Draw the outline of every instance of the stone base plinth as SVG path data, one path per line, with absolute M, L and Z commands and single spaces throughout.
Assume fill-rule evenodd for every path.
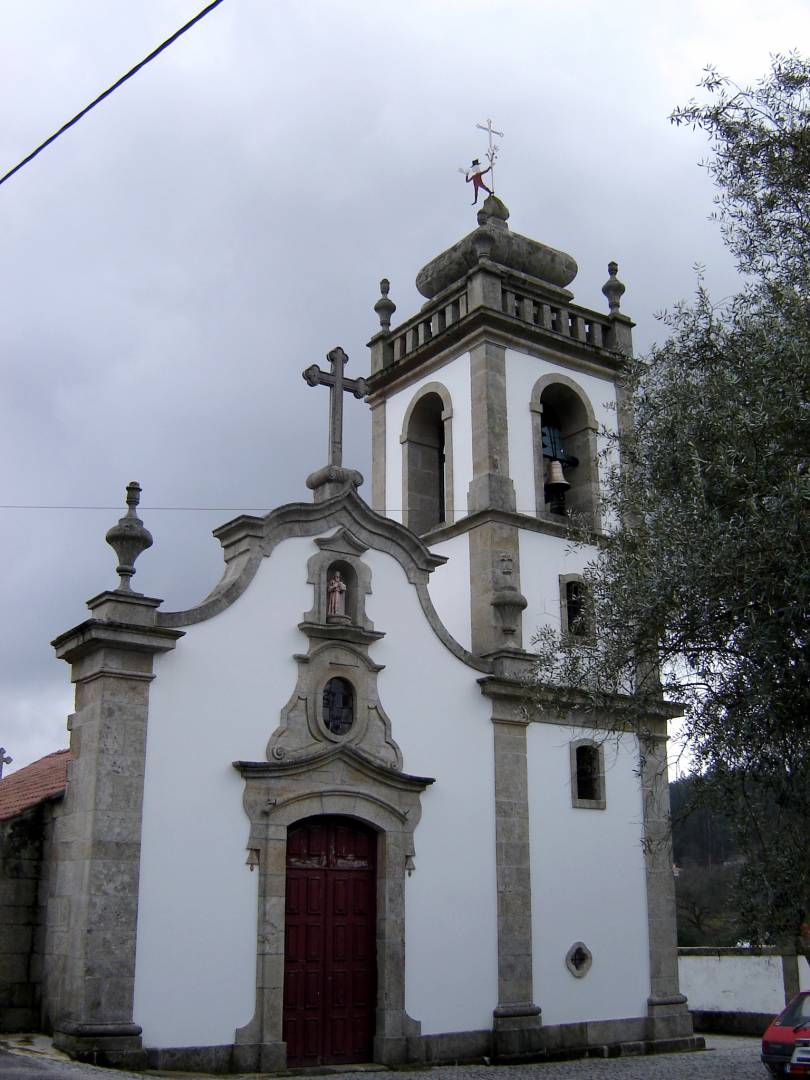
M 147 1055 L 142 1044 L 140 1026 L 130 1023 L 91 1023 L 69 1022 L 55 1028 L 53 1038 L 54 1047 L 66 1053 L 75 1060 L 88 1064 L 136 1071 L 144 1069 L 148 1066 Z

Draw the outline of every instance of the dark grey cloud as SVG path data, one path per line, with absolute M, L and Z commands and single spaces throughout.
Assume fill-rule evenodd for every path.
M 342 343 L 355 375 L 364 372 L 380 277 L 389 276 L 399 316 L 408 317 L 421 303 L 412 282 L 420 266 L 475 225 L 467 190 L 456 170 L 485 148 L 475 124 L 490 115 L 505 133 L 497 176 L 514 228 L 572 253 L 581 267 L 574 288 L 579 302 L 602 309 L 607 260 L 617 258 L 641 348 L 662 332 L 651 316 L 693 290 L 695 261 L 708 265 L 708 283 L 719 296 L 734 291 L 734 271 L 710 222 L 712 187 L 695 163 L 706 152 L 702 136 L 673 130 L 665 119 L 673 106 L 688 99 L 707 59 L 745 81 L 765 71 L 769 52 L 792 47 L 809 29 L 805 5 L 786 1 L 777 13 L 725 2 L 683 3 L 670 12 L 629 0 L 558 5 L 553 0 L 379 4 L 358 0 L 228 0 L 0 190 L 0 361 L 3 369 L 2 504 L 121 505 L 125 483 L 136 478 L 144 486 L 143 516 L 157 543 L 139 562 L 136 585 L 173 609 L 193 604 L 215 584 L 221 561 L 209 530 L 239 509 L 258 511 L 307 495 L 303 480 L 326 459 L 326 393 L 307 388 L 299 372 Z M 0 738 L 20 765 L 65 742 L 64 716 L 71 703 L 66 668 L 53 659 L 48 640 L 85 617 L 84 600 L 114 583 L 114 557 L 102 538 L 121 511 L 0 511 L 0 571 L 6 615 L 0 635 Z M 201 7 L 201 0 L 143 0 L 135 6 L 92 0 L 32 0 L 0 6 L 0 165 L 10 166 Z M 369 474 L 369 420 L 362 404 L 347 409 L 347 460 Z M 223 512 L 152 510 L 148 507 L 221 507 Z

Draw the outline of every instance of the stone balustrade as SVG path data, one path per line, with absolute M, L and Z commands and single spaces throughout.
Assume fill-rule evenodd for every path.
M 496 281 L 493 289 L 489 289 L 483 305 L 533 327 L 602 350 L 617 351 L 616 315 L 604 315 L 566 302 L 543 291 L 516 287 L 513 282 Z M 372 344 L 372 373 L 390 365 L 398 365 L 458 323 L 482 303 L 476 299 L 470 276 L 427 305 L 416 315 L 389 331 L 385 327 Z M 631 324 L 622 315 L 619 320 Z
M 526 323 L 599 348 L 606 348 L 612 324 L 610 318 L 585 309 L 546 301 L 539 297 L 504 287 L 502 291 L 502 311 Z
M 433 338 L 439 335 L 466 315 L 468 311 L 468 301 L 466 289 L 463 285 L 437 303 L 428 311 L 423 311 L 402 324 L 392 332 L 389 340 L 392 362 L 398 363 Z

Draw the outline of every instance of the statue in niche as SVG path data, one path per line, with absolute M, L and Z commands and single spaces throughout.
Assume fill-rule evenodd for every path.
M 327 583 L 327 616 L 345 616 L 346 598 L 347 585 L 343 580 L 339 570 L 335 570 Z

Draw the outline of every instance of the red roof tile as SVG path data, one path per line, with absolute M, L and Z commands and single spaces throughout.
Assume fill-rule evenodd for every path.
M 67 767 L 71 759 L 70 749 L 63 749 L 50 754 L 4 778 L 0 779 L 0 820 L 8 819 L 48 798 L 63 792 L 67 781 Z

